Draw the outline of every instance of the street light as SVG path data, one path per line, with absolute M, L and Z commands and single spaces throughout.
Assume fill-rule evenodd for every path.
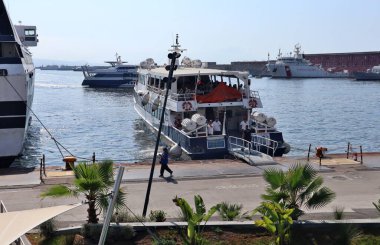
M 166 90 L 163 107 L 157 136 L 155 147 L 150 174 L 148 184 L 145 200 L 143 212 L 143 217 L 146 217 L 147 208 L 148 206 L 151 188 L 152 182 L 155 166 L 160 138 L 165 112 L 167 101 L 169 89 L 171 89 L 171 83 L 175 81 L 175 79 L 173 79 L 173 72 L 177 69 L 176 60 L 178 58 L 182 55 L 181 54 L 174 51 L 174 52 L 168 54 L 168 58 L 171 60 L 171 64 L 165 67 L 169 72 L 168 78 L 167 79 L 163 79 L 164 83 L 166 83 Z

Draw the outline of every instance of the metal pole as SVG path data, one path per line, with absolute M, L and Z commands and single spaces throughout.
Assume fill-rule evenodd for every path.
M 309 144 L 308 154 L 307 159 L 309 162 L 311 148 L 311 144 Z
M 172 60 L 171 61 L 168 78 L 166 86 L 166 90 L 163 107 L 157 136 L 155 147 L 150 174 L 148 184 L 143 211 L 143 217 L 146 217 L 147 209 L 149 201 L 150 194 L 152 182 L 154 171 L 156 160 L 159 143 L 161 134 L 162 126 L 164 119 L 165 112 L 167 101 L 169 89 L 171 88 L 171 85 L 173 76 L 173 72 L 175 68 L 175 64 L 176 58 L 178 58 L 180 54 L 173 52 L 174 53 L 169 53 L 168 57 Z
M 46 177 L 47 177 L 46 172 L 45 156 L 44 154 L 43 154 L 42 158 L 43 168 L 43 172 L 45 176 Z
M 111 218 L 116 200 L 117 200 L 117 197 L 119 190 L 122 178 L 124 171 L 124 167 L 120 165 L 117 176 L 112 193 L 109 204 L 107 210 L 106 216 L 104 220 L 101 234 L 98 245 L 104 245 L 108 230 Z
M 95 153 L 96 152 L 93 152 L 92 159 L 93 164 L 94 164 L 96 160 Z
M 361 159 L 360 163 L 363 164 L 363 156 L 362 147 L 360 144 L 360 153 Z
M 347 160 L 349 157 L 349 152 L 350 142 L 348 142 L 347 149 Z

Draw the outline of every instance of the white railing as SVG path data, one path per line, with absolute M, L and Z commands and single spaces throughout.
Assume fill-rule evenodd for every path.
M 239 154 L 244 155 L 242 156 L 251 155 L 251 151 L 253 150 L 252 145 L 252 143 L 242 138 L 231 136 L 229 136 L 228 139 L 228 150 L 233 152 L 234 151 L 239 151 Z
M 278 147 L 278 142 L 266 137 L 256 134 L 252 133 L 251 136 L 251 140 L 253 149 L 260 152 L 266 151 L 266 154 L 274 156 L 274 154 Z M 273 154 L 268 154 L 271 152 Z

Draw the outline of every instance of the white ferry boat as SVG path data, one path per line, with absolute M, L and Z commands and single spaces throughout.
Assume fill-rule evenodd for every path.
M 345 72 L 334 72 L 327 70 L 323 69 L 321 66 L 312 64 L 312 63 L 304 58 L 303 54 L 301 54 L 301 49 L 300 45 L 295 45 L 294 55 L 284 56 L 283 57 L 280 51 L 276 61 L 268 61 L 266 67 L 272 78 L 346 78 L 350 75 Z
M 132 65 L 125 65 L 126 62 L 122 61 L 120 56 L 116 53 L 116 61 L 104 61 L 112 66 L 111 67 L 92 70 L 93 69 L 89 69 L 89 66 L 82 66 L 82 70 L 85 77 L 81 85 L 95 88 L 133 88 L 137 79 L 137 70 L 138 66 Z
M 16 157 L 22 153 L 24 141 L 29 123 L 30 109 L 32 105 L 34 90 L 35 69 L 32 60 L 32 55 L 26 47 L 29 46 L 36 46 L 38 41 L 35 26 L 13 25 L 10 19 L 3 0 L 0 3 L 0 96 L 0 168 L 9 167 Z
M 263 133 L 267 136 L 271 136 L 269 132 L 275 128 L 265 127 L 253 123 L 252 113 L 263 106 L 258 91 L 252 91 L 248 72 L 231 71 L 203 68 L 201 61 L 184 57 L 181 63 L 174 72 L 173 76 L 175 80 L 169 90 L 162 131 L 162 135 L 166 142 L 172 145 L 180 146 L 185 153 L 193 159 L 222 158 L 228 154 L 228 137 L 242 137 L 240 126 L 243 119 L 248 119 L 249 133 L 255 133 L 255 129 L 259 129 L 256 133 Z M 152 130 L 157 133 L 163 109 L 165 91 L 166 91 L 165 81 L 169 72 L 163 67 L 157 67 L 151 58 L 146 61 L 141 63 L 138 79 L 134 91 L 135 110 L 148 126 Z M 278 139 L 275 151 L 280 155 L 284 154 L 282 134 L 276 130 L 282 136 L 272 135 Z M 207 130 L 217 118 L 220 122 L 218 130 Z M 170 51 L 181 52 L 177 37 L 176 43 Z M 268 154 L 268 149 L 262 143 L 261 151 Z

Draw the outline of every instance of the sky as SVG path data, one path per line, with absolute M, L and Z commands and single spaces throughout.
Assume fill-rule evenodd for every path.
M 182 56 L 205 61 L 214 61 L 221 65 L 235 61 L 258 61 L 267 60 L 268 52 L 271 58 L 275 58 L 280 48 L 283 54 L 293 51 L 295 44 L 299 43 L 306 54 L 372 51 L 380 51 L 380 33 L 378 28 L 380 21 L 380 1 L 375 0 L 244 0 L 108 0 L 4 0 L 14 24 L 21 20 L 24 25 L 36 25 L 39 38 L 39 46 L 31 49 L 35 59 L 64 61 L 90 65 L 101 64 L 106 60 L 114 60 L 116 51 L 127 62 L 135 65 L 148 58 L 152 58 L 159 64 L 166 63 L 168 50 L 175 40 L 175 35 L 179 33 L 179 40 L 182 47 L 187 49 Z

